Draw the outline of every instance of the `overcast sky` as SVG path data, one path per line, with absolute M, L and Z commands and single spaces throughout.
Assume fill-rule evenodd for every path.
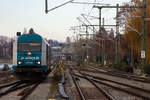
M 96 9 L 92 9 L 92 5 L 87 5 L 71 4 L 71 3 L 52 11 L 47 14 L 46 15 L 44 11 L 45 9 L 45 0 L 0 0 L 0 35 L 12 37 L 14 37 L 17 31 L 19 31 L 23 32 L 23 31 L 25 27 L 28 31 L 29 29 L 30 28 L 34 28 L 35 32 L 49 39 L 55 39 L 60 41 L 64 41 L 67 35 L 68 36 L 72 36 L 73 32 L 69 30 L 71 26 L 75 26 L 79 25 L 79 21 L 76 18 L 80 16 L 81 13 L 88 14 L 90 11 L 90 16 L 94 16 L 98 17 L 98 10 Z M 128 2 L 131 0 L 75 0 L 73 1 L 80 2 L 92 2 L 90 3 L 97 2 L 107 4 L 116 5 L 117 3 L 121 4 L 124 2 Z M 116 22 L 112 19 L 115 15 L 115 10 L 110 9 L 106 9 L 102 11 L 102 16 L 106 18 L 106 23 L 113 24 Z M 49 9 L 61 4 L 70 0 L 49 0 Z M 91 20 L 91 23 L 97 24 L 98 20 L 97 19 L 95 20 Z

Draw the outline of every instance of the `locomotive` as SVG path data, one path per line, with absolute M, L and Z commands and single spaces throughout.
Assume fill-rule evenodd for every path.
M 38 34 L 37 34 L 32 30 L 34 29 L 30 29 L 29 33 L 27 34 L 22 34 L 22 36 L 20 32 L 17 32 L 17 37 L 13 44 L 13 63 L 12 72 L 16 74 L 18 76 L 32 75 L 33 74 L 38 73 L 38 75 L 40 74 L 45 75 L 51 70 L 50 66 L 51 58 L 51 47 L 48 42 L 44 39 Z M 37 77 L 37 74 L 36 75 Z

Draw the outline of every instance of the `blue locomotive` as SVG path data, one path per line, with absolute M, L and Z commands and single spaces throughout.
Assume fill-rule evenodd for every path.
M 51 54 L 51 48 L 47 41 L 44 39 L 39 35 L 34 32 L 31 28 L 28 34 L 22 34 L 21 36 L 21 33 L 17 33 L 17 37 L 13 45 L 13 63 L 12 72 L 17 73 L 15 74 L 19 75 L 17 74 L 22 75 L 36 73 L 40 73 L 44 74 L 48 73 L 51 69 L 50 70 Z

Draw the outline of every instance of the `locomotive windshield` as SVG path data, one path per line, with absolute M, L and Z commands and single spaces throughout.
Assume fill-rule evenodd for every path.
M 21 52 L 29 51 L 40 52 L 41 50 L 41 44 L 39 43 L 18 43 L 18 51 Z

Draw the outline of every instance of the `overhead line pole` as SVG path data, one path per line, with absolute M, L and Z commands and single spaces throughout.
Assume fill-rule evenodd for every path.
M 69 0 L 69 1 L 55 7 L 50 9 L 48 9 L 48 0 L 45 0 L 45 10 L 46 14 L 51 11 L 63 6 L 67 4 L 72 2 L 74 0 Z
M 88 31 L 88 26 L 85 25 L 86 29 L 86 54 L 87 62 L 89 57 L 88 48 L 88 36 L 89 38 Z
M 108 5 L 110 4 L 105 4 L 97 3 L 83 2 L 72 2 L 75 0 L 71 0 L 64 3 L 53 8 L 49 9 L 48 8 L 48 0 L 45 0 L 45 12 L 46 14 L 51 11 L 63 6 L 69 3 L 80 4 L 88 4 L 89 5 L 90 4 L 95 5 L 93 4 L 100 5 Z
M 88 41 L 89 35 L 94 35 L 93 34 L 89 34 L 88 31 L 88 29 L 89 25 L 81 25 L 86 27 L 86 31 L 84 32 L 87 34 L 77 34 L 81 36 L 84 35 L 86 35 L 86 54 L 87 62 L 89 57 L 88 45 Z
M 116 50 L 115 48 L 116 52 L 116 59 L 115 57 L 116 64 L 120 63 L 120 54 L 119 50 L 120 46 L 120 39 L 119 26 L 118 16 L 119 8 L 118 9 L 119 5 L 118 3 L 116 6 L 117 7 L 116 12 Z
M 94 26 L 92 26 L 91 22 L 83 15 L 85 14 L 81 14 L 82 17 L 93 27 L 93 32 L 95 30 L 96 33 L 96 30 Z
M 48 2 L 49 1 L 45 0 L 45 12 L 47 15 L 48 11 Z
M 99 44 L 100 42 L 99 46 L 101 43 L 102 41 L 102 45 L 103 46 L 99 47 L 99 52 L 101 47 L 102 47 L 102 66 L 104 66 L 105 62 L 105 39 L 104 34 L 101 30 L 102 27 L 99 27 L 100 29 L 99 33 L 101 31 L 100 35 L 102 36 L 99 38 L 100 40 Z M 105 25 L 104 21 L 104 17 L 103 20 L 103 26 L 102 24 L 103 28 L 106 27 L 111 27 L 109 26 L 113 27 L 116 27 L 120 25 Z M 88 26 L 101 26 L 99 25 L 85 25 Z M 100 54 L 100 53 L 101 52 L 97 53 Z M 91 33 L 90 35 L 92 35 Z M 100 23 L 101 23 L 101 22 L 100 21 Z M 119 32 L 118 31 L 118 33 L 119 33 Z M 100 55 L 99 56 L 100 58 Z
M 106 58 L 105 57 L 105 40 L 106 40 L 104 35 L 105 35 L 104 31 L 102 31 L 102 27 L 103 27 L 103 30 L 105 26 L 111 26 L 116 27 L 118 25 L 105 25 L 104 20 L 104 17 L 103 19 L 103 26 L 102 24 L 101 31 L 101 36 L 103 36 L 98 39 L 101 41 L 102 41 L 102 45 L 101 46 L 99 45 L 101 48 L 102 46 L 102 64 L 104 67 L 105 63 L 106 59 L 105 61 Z M 86 36 L 87 38 L 87 35 L 88 31 L 87 33 L 87 28 L 90 26 L 100 26 L 98 25 L 81 25 L 86 27 L 86 34 L 78 34 L 81 35 L 86 35 Z M 95 35 L 93 34 L 88 34 L 89 37 L 89 35 Z M 87 53 L 88 55 L 88 50 L 86 51 Z M 88 39 L 86 39 L 86 40 L 87 40 Z M 87 42 L 86 41 L 86 43 L 87 43 Z
M 102 39 L 103 37 L 102 44 L 102 65 L 104 68 L 105 62 L 105 34 L 103 30 L 102 35 Z M 104 18 L 103 19 L 103 29 L 104 27 L 105 22 L 104 21 L 105 21 Z
M 101 31 L 101 12 L 102 8 L 99 8 L 99 32 L 100 38 L 102 36 Z M 98 62 L 100 62 L 100 54 L 101 56 L 100 51 L 100 47 L 99 45 L 98 52 Z M 100 45 L 102 41 L 100 39 Z
M 143 4 L 142 17 L 142 37 L 141 50 L 141 61 L 142 59 L 141 64 L 142 69 L 141 67 L 142 70 L 142 73 L 144 73 L 144 66 L 146 62 L 146 47 L 147 37 L 147 33 L 146 28 L 147 30 L 146 26 L 147 27 L 145 19 L 146 17 L 146 0 L 143 0 Z
M 143 6 L 119 6 L 117 3 L 117 6 L 93 6 L 94 8 L 98 8 L 99 10 L 99 19 L 100 17 L 99 22 L 99 29 L 101 26 L 101 9 L 104 8 L 117 8 L 116 21 L 116 36 L 117 34 L 116 39 L 116 57 L 115 57 L 117 65 L 119 62 L 120 64 L 120 56 L 119 49 L 120 45 L 119 47 L 120 43 L 120 39 L 119 32 L 119 26 L 117 20 L 119 8 L 143 8 Z M 144 21 L 143 23 L 143 27 L 144 27 Z M 142 1 L 144 2 L 145 0 Z M 144 16 L 144 13 L 143 14 Z M 143 28 L 143 29 L 144 29 L 145 28 Z M 143 47 L 144 47 L 144 46 L 143 45 Z

